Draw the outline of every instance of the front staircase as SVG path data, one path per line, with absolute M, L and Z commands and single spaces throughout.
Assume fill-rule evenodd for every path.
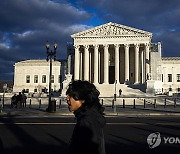
M 122 95 L 121 93 L 122 96 L 131 97 L 141 97 L 148 96 L 150 95 L 145 92 L 145 86 L 143 85 L 132 85 L 120 84 L 116 84 L 116 87 L 115 84 L 99 84 L 95 85 L 100 92 L 100 96 L 103 97 L 113 97 L 115 93 L 115 89 L 116 89 L 116 93 L 118 97 L 119 95 L 119 89 L 123 90 L 122 91 Z

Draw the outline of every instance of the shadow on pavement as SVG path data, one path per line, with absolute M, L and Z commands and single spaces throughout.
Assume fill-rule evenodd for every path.
M 56 144 L 54 144 L 50 142 L 48 142 L 49 144 L 44 143 L 36 140 L 35 138 L 36 134 L 39 135 L 35 131 L 33 136 L 28 133 L 28 132 L 21 128 L 21 126 L 19 125 L 13 124 L 15 123 L 13 120 L 13 116 L 12 116 L 7 119 L 0 118 L 0 122 L 5 124 L 1 127 L 4 127 L 0 130 L 4 129 L 9 130 L 13 137 L 12 138 L 10 137 L 9 139 L 9 135 L 10 134 L 2 134 L 2 130 L 0 133 L 4 136 L 7 140 L 11 140 L 9 143 L 11 143 L 10 148 L 5 148 L 3 144 L 1 137 L 0 140 L 0 154 L 36 154 L 34 153 L 43 154 L 48 154 L 59 153 L 66 154 L 68 151 L 68 144 L 59 138 L 56 137 L 51 134 L 44 132 L 46 136 L 55 140 L 56 140 Z M 20 143 L 16 144 L 16 143 L 13 145 L 13 142 L 15 142 L 17 141 Z M 32 128 L 33 126 L 31 125 L 30 127 Z M 7 139 L 6 136 L 6 135 L 8 136 Z

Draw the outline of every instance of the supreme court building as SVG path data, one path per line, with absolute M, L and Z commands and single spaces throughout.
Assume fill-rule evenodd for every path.
M 168 92 L 173 86 L 174 92 L 180 92 L 180 72 L 178 72 L 180 68 L 180 57 L 162 58 L 161 51 L 162 47 L 160 42 L 156 43 L 151 42 L 152 37 L 152 33 L 142 30 L 110 22 L 106 24 L 102 25 L 71 35 L 74 40 L 74 80 L 87 80 L 95 84 L 100 91 L 103 96 L 111 96 L 120 88 L 127 92 L 132 90 L 132 88 L 130 89 L 128 85 L 142 85 L 146 89 L 145 92 L 155 93 L 159 93 Z M 169 67 L 174 67 L 174 72 L 170 71 Z M 169 79 L 173 77 L 173 81 Z
M 151 43 L 152 33 L 145 31 L 132 28 L 118 24 L 112 23 L 111 22 L 104 25 L 99 26 L 70 36 L 74 39 L 75 56 L 74 79 L 78 79 L 87 80 L 96 84 L 98 83 L 103 84 L 114 84 L 115 81 L 122 84 L 126 82 L 137 83 L 143 83 L 148 77 L 150 72 L 149 65 L 149 56 L 150 58 L 149 48 Z
M 124 87 L 124 84 L 144 84 L 150 77 L 150 50 L 152 35 L 152 33 L 122 25 L 110 22 L 106 24 L 98 26 L 88 30 L 71 35 L 74 40 L 75 55 L 74 72 L 74 80 L 87 80 L 93 83 L 105 94 L 102 95 L 107 95 L 110 93 L 114 93 L 114 85 L 115 83 L 118 89 Z

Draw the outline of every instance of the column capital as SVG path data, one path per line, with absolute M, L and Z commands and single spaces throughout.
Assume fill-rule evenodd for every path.
M 150 47 L 150 43 L 145 43 L 145 45 L 144 43 L 145 47 Z
M 114 44 L 114 46 L 115 48 L 119 48 L 120 46 L 120 44 Z
M 100 45 L 96 44 L 94 45 L 93 45 L 95 49 L 98 49 Z
M 140 44 L 134 44 L 135 48 L 139 48 L 140 46 Z
M 80 45 L 74 45 L 74 47 L 75 49 L 79 49 L 80 47 Z
M 104 49 L 105 48 L 109 48 L 110 45 L 108 44 L 103 44 Z
M 84 45 L 85 50 L 86 49 L 89 49 L 89 45 Z
M 130 46 L 130 44 L 124 44 L 124 46 L 125 48 L 129 48 Z

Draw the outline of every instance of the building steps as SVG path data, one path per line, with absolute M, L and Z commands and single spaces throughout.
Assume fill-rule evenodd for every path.
M 95 85 L 100 92 L 100 96 L 103 97 L 113 97 L 116 92 L 117 96 L 119 96 L 119 89 L 123 90 L 122 91 L 122 95 L 121 93 L 122 96 L 133 97 L 133 96 L 136 97 L 141 97 L 148 96 L 150 95 L 145 92 L 145 86 L 143 85 L 134 85 L 118 84 L 97 84 Z

